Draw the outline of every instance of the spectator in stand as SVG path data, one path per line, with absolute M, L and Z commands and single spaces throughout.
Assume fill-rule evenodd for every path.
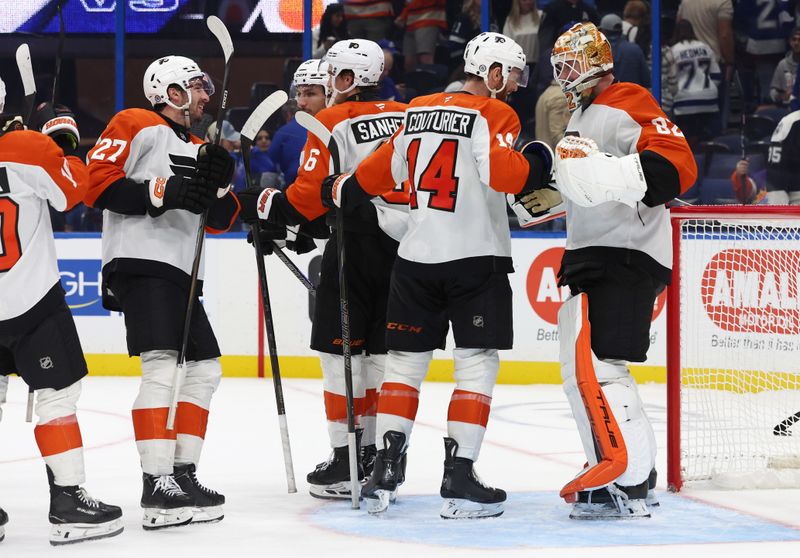
M 270 156 L 268 151 L 272 142 L 269 132 L 262 128 L 256 135 L 253 147 L 251 149 L 251 170 L 253 178 L 256 184 L 262 187 L 277 187 L 279 183 L 278 169 L 277 166 Z
M 541 12 L 537 7 L 536 0 L 512 0 L 511 9 L 503 28 L 503 34 L 509 37 L 522 47 L 525 54 L 530 74 L 534 71 L 538 55 L 538 32 L 541 19 Z M 525 87 L 516 91 L 510 99 L 510 103 L 518 115 L 523 124 L 533 116 L 538 95 L 535 87 Z
M 600 22 L 597 10 L 582 0 L 552 0 L 544 9 L 544 17 L 539 29 L 539 48 L 540 52 L 551 49 L 558 35 L 558 31 L 570 22 L 581 22 L 590 21 L 596 25 Z
M 601 20 L 599 28 L 607 38 L 611 46 L 614 63 L 614 75 L 616 81 L 635 83 L 645 88 L 649 88 L 651 79 L 650 72 L 644 54 L 639 47 L 622 37 L 622 20 L 617 14 L 607 14 Z
M 377 42 L 388 37 L 392 29 L 394 16 L 392 0 L 342 0 L 347 27 L 350 37 L 366 39 Z
M 623 10 L 622 33 L 623 37 L 632 43 L 640 47 L 648 60 L 650 59 L 652 37 L 649 5 L 642 0 L 629 0 L 625 5 Z
M 311 101 L 319 104 L 323 109 L 325 105 L 325 99 L 324 94 L 314 95 L 308 95 L 307 86 L 298 86 L 297 101 L 289 102 L 282 107 L 281 111 L 285 124 L 278 129 L 268 150 L 267 154 L 283 176 L 283 185 L 292 184 L 296 178 L 303 147 L 307 139 L 307 131 L 299 125 L 294 118 L 295 113 L 308 104 L 310 96 L 315 98 Z
M 451 72 L 457 72 L 460 67 L 463 66 L 463 57 L 465 48 L 467 43 L 481 32 L 481 0 L 464 0 L 462 7 L 462 11 L 451 27 L 447 43 L 450 54 L 449 68 Z M 489 31 L 498 31 L 497 25 L 492 20 Z
M 731 180 L 734 192 L 738 203 L 743 204 L 759 204 L 766 199 L 766 168 L 756 172 L 753 176 L 749 176 L 749 163 L 747 159 L 742 159 L 737 164 L 731 176 Z
M 434 60 L 434 53 L 441 33 L 447 30 L 446 12 L 445 8 L 446 4 L 445 0 L 406 0 L 405 8 L 395 20 L 395 25 L 401 28 L 405 28 L 405 34 L 403 38 L 404 68 L 406 72 L 412 72 L 419 64 L 432 64 Z
M 725 84 L 730 83 L 733 76 L 735 58 L 734 53 L 734 42 L 732 22 L 733 18 L 733 6 L 731 0 L 685 0 L 678 7 L 677 20 L 688 20 L 691 24 L 696 38 L 710 47 L 715 54 L 716 60 L 724 68 Z
M 720 69 L 715 54 L 710 46 L 697 39 L 694 33 L 692 24 L 687 20 L 682 20 L 677 23 L 666 58 L 669 75 L 667 84 L 673 104 L 672 110 L 674 123 L 678 125 L 692 146 L 713 135 L 719 114 L 718 95 L 718 84 L 721 78 Z
M 396 101 L 401 101 L 404 97 L 399 90 L 396 84 L 390 75 L 393 69 L 394 63 L 394 56 L 397 52 L 392 41 L 384 40 L 378 43 L 382 48 L 384 55 L 384 68 L 378 83 L 378 98 L 383 100 Z
M 790 111 L 795 111 L 800 110 L 800 70 L 796 74 L 794 84 L 792 90 L 792 94 L 789 101 Z
M 552 80 L 550 85 L 539 97 L 535 109 L 535 139 L 544 142 L 554 149 L 557 143 L 562 139 L 571 115 L 568 109 L 568 104 L 561 88 L 557 81 Z
M 312 29 L 313 58 L 320 59 L 324 57 L 330 47 L 337 41 L 349 38 L 347 24 L 345 17 L 345 9 L 343 5 L 338 3 L 334 4 L 329 4 L 326 8 L 321 19 L 319 27 Z
M 787 106 L 790 100 L 793 86 L 800 61 L 800 27 L 796 27 L 790 36 L 789 41 L 790 50 L 783 59 L 779 62 L 774 71 L 770 86 L 770 96 L 773 102 L 780 106 Z

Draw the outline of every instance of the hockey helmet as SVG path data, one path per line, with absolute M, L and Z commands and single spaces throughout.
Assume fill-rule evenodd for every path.
M 577 109 L 582 97 L 587 97 L 603 76 L 609 74 L 613 69 L 613 59 L 610 43 L 602 32 L 593 24 L 589 22 L 575 24 L 558 38 L 555 43 L 551 55 L 554 77 L 561 87 L 568 101 L 568 107 L 571 112 Z
M 322 86 L 327 99 L 328 96 L 330 75 L 329 74 L 329 65 L 324 59 L 310 59 L 299 65 L 294 74 L 293 82 L 295 87 L 302 85 L 317 85 Z
M 153 106 L 158 104 L 165 103 L 177 109 L 186 109 L 192 102 L 191 88 L 197 84 L 201 84 L 206 93 L 210 96 L 214 94 L 214 85 L 209 75 L 201 70 L 193 60 L 180 56 L 171 55 L 158 59 L 149 65 L 144 75 L 143 82 L 144 94 Z M 182 106 L 176 106 L 169 100 L 168 91 L 169 86 L 177 86 L 184 90 L 188 96 L 187 102 Z
M 328 51 L 324 59 L 328 64 L 328 70 L 331 77 L 331 100 L 337 94 L 348 93 L 356 87 L 377 86 L 384 68 L 384 52 L 376 42 L 364 39 L 351 39 L 337 42 Z M 347 70 L 352 71 L 354 75 L 354 82 L 348 89 L 341 91 L 335 88 L 335 79 L 341 72 Z
M 517 80 L 518 85 L 524 88 L 527 84 L 528 70 L 526 63 L 526 56 L 521 46 L 507 36 L 494 32 L 483 32 L 468 42 L 464 52 L 465 72 L 482 78 L 491 92 L 493 97 L 505 88 L 512 70 L 516 69 L 520 71 L 520 76 Z M 498 90 L 494 90 L 488 85 L 487 78 L 493 64 L 500 64 L 502 68 L 503 87 Z

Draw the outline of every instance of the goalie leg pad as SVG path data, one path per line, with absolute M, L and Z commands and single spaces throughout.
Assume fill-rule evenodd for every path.
M 195 464 L 199 463 L 208 421 L 210 404 L 212 397 L 219 385 L 222 375 L 221 365 L 218 358 L 199 361 L 191 361 L 186 364 L 186 377 L 181 389 L 176 415 L 175 429 L 177 434 L 176 438 L 175 463 L 182 464 Z
M 324 399 L 329 437 L 332 448 L 348 445 L 347 418 L 347 408 L 344 366 L 344 356 L 326 353 L 319 353 L 323 377 Z M 365 394 L 363 372 L 363 355 L 351 355 L 351 369 L 353 385 L 354 409 L 357 426 L 359 423 L 359 415 L 363 407 Z
M 588 421 L 596 452 L 587 452 L 590 466 L 582 471 L 578 476 L 562 488 L 560 495 L 570 502 L 575 502 L 577 492 L 602 487 L 614 482 L 627 469 L 628 459 L 624 438 L 604 392 L 596 376 L 594 364 L 596 360 L 591 349 L 591 333 L 588 317 L 588 297 L 584 292 L 567 300 L 559 311 L 558 317 L 562 373 L 568 397 L 575 399 L 574 391 L 571 387 L 573 381 L 581 398 L 586 414 L 576 413 L 575 418 L 580 431 L 588 429 L 584 421 Z
M 477 461 L 488 421 L 493 390 L 499 369 L 499 357 L 497 349 L 475 349 L 455 348 L 454 353 L 456 388 L 453 392 L 448 410 L 448 436 L 456 441 L 459 446 L 455 456 Z
M 85 480 L 84 460 L 81 433 L 76 414 L 76 405 L 81 392 L 81 383 L 78 381 L 63 389 L 57 390 L 48 388 L 37 390 L 35 411 L 39 419 L 34 431 L 36 441 L 45 462 L 52 470 L 56 484 L 62 486 L 71 486 L 83 484 Z
M 789 205 L 789 193 L 785 190 L 776 190 L 772 191 L 767 191 L 767 201 L 769 205 Z

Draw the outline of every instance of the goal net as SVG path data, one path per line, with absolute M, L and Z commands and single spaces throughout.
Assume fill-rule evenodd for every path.
M 800 208 L 760 206 L 696 206 L 671 209 L 674 254 L 673 279 L 668 298 L 668 484 L 677 491 L 685 481 L 702 481 L 721 488 L 755 488 L 800 486 Z

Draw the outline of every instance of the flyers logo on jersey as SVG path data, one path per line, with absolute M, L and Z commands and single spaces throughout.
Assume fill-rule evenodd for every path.
M 771 333 L 786 335 L 800 334 L 800 253 L 793 250 L 770 250 L 728 249 L 715 254 L 706 266 L 701 279 L 701 296 L 708 318 L 723 331 L 737 332 Z
M 153 195 L 157 198 L 163 200 L 167 179 L 163 177 L 156 177 L 153 188 Z
M 397 130 L 403 122 L 402 117 L 390 116 L 374 118 L 351 123 L 351 130 L 357 143 L 361 144 L 391 137 Z

